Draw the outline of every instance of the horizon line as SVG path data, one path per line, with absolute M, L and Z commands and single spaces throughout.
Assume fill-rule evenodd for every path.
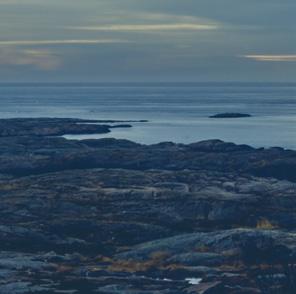
M 112 81 L 92 82 L 70 81 L 63 82 L 49 81 L 44 81 L 46 82 L 40 81 L 36 82 L 30 81 L 19 82 L 15 81 L 0 82 L 0 86 L 7 85 L 88 85 L 111 84 L 296 84 L 296 80 L 294 81 Z

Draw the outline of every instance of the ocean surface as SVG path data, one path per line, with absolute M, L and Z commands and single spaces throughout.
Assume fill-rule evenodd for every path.
M 25 117 L 71 117 L 76 118 L 122 120 L 150 120 L 146 123 L 134 123 L 132 129 L 116 129 L 111 133 L 106 135 L 66 136 L 71 139 L 113 137 L 127 139 L 142 143 L 150 144 L 165 141 L 172 141 L 180 143 L 189 143 L 207 139 L 220 139 L 237 143 L 242 143 L 257 147 L 279 146 L 296 150 L 296 84 L 286 84 L 268 83 L 264 84 L 254 83 L 180 83 L 176 84 L 25 84 L 0 84 L 0 118 Z M 238 112 L 252 114 L 252 118 L 226 119 L 211 119 L 207 116 L 225 112 Z

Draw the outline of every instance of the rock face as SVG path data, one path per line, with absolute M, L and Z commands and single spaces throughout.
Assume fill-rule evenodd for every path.
M 215 114 L 217 115 L 210 116 L 210 118 L 240 118 L 253 117 L 249 114 L 239 113 L 221 113 L 219 114 Z
M 296 218 L 296 152 L 278 148 L 260 149 L 213 140 L 188 145 L 165 143 L 147 146 L 124 140 L 111 139 L 71 141 L 62 138 L 30 135 L 0 137 L 0 293 L 103 293 L 136 294 L 239 293 L 296 293 L 296 236 L 295 232 Z M 12 120 L 0 122 L 8 128 Z

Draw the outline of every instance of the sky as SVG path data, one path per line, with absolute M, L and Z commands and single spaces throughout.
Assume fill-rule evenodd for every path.
M 233 81 L 254 82 L 296 82 L 296 0 L 104 0 L 0 0 L 0 82 L 187 82 Z

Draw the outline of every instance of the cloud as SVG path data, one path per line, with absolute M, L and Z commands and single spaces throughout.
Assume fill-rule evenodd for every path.
M 0 0 L 0 5 L 33 5 L 42 3 L 42 1 L 38 0 L 24 0 L 26 1 L 22 0 Z
M 9 5 L 14 4 L 12 5 L 16 4 L 19 4 L 20 2 L 16 0 L 0 0 L 0 6 L 2 4 L 7 5 Z
M 151 13 L 143 11 L 120 11 L 112 14 L 108 13 L 102 15 L 96 19 L 92 19 L 90 25 L 75 26 L 67 27 L 68 29 L 72 29 L 88 31 L 127 32 L 147 32 L 170 31 L 192 31 L 215 30 L 221 27 L 222 25 L 210 19 L 201 18 L 196 16 L 182 15 L 159 13 Z
M 129 42 L 125 40 L 113 39 L 97 39 L 81 40 L 77 40 L 73 39 L 75 40 L 16 40 L 4 41 L 0 41 L 0 46 L 17 46 L 38 45 L 68 45 L 66 44 L 73 45 L 94 44 L 99 44 L 120 43 L 125 43 Z
M 258 61 L 265 62 L 296 62 L 296 53 L 295 55 L 291 54 L 293 55 L 245 55 L 242 57 Z
M 57 69 L 62 65 L 61 59 L 57 55 L 50 51 L 45 49 L 39 50 L 34 49 L 22 50 L 14 48 L 2 48 L 0 51 L 0 65 L 21 66 L 32 66 L 38 69 L 48 71 Z
M 214 24 L 205 24 L 185 23 L 173 23 L 169 24 L 121 24 L 107 25 L 91 26 L 71 27 L 74 29 L 93 31 L 130 31 L 152 32 L 155 31 L 167 31 L 188 30 L 197 31 L 204 30 L 213 30 L 218 29 L 218 25 Z

